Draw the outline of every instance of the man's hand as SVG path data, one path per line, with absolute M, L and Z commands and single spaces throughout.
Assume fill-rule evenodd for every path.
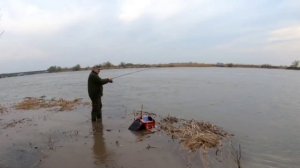
M 113 83 L 113 82 L 112 78 L 108 78 L 109 82 L 112 83 Z

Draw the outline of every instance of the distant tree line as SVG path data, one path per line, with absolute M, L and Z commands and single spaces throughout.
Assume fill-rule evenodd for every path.
M 58 72 L 62 71 L 62 68 L 58 66 L 51 66 L 46 70 L 51 73 L 54 72 Z
M 63 68 L 59 66 L 51 66 L 46 70 L 51 73 L 56 72 L 71 71 L 75 71 L 86 70 L 90 68 L 88 67 L 84 68 L 80 68 L 82 67 L 78 64 L 70 68 Z
M 115 65 L 108 61 L 101 64 L 97 64 L 93 66 L 100 66 L 104 69 L 121 68 L 140 68 L 151 67 L 151 65 L 143 64 L 137 64 L 121 62 L 119 65 Z M 68 68 L 67 67 L 63 68 L 59 66 L 51 66 L 46 70 L 51 73 L 57 72 L 72 71 L 88 70 L 92 68 L 90 67 L 81 67 L 80 64 L 78 64 L 72 67 Z
M 276 66 L 268 64 L 258 65 L 248 64 L 244 64 L 224 63 L 209 64 L 201 63 L 190 62 L 184 63 L 177 63 L 157 64 L 137 64 L 121 62 L 120 64 L 116 65 L 115 65 L 108 61 L 100 64 L 97 64 L 97 66 L 101 66 L 104 69 L 110 69 L 131 68 L 138 68 L 159 67 L 229 67 L 254 68 L 258 68 L 279 69 L 293 69 L 300 70 L 300 61 L 296 60 L 295 62 L 294 60 L 290 66 Z M 46 70 L 51 73 L 54 72 L 74 71 L 87 70 L 91 69 L 91 67 L 82 67 L 78 64 L 74 66 L 69 68 L 63 68 L 59 66 L 51 66 Z

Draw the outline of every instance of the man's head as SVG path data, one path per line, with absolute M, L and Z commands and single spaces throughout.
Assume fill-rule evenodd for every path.
M 100 70 L 102 70 L 101 66 L 97 65 L 93 67 L 92 70 L 94 72 L 98 74 L 99 74 Z

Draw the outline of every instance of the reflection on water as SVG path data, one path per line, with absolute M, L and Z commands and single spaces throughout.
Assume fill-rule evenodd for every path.
M 108 157 L 108 153 L 105 145 L 105 141 L 103 135 L 103 125 L 102 121 L 98 121 L 96 122 L 92 122 L 93 134 L 94 142 L 93 149 L 95 160 L 95 164 L 105 164 L 107 161 Z
M 135 134 L 136 140 L 136 142 L 140 142 L 146 140 L 148 138 L 150 138 L 151 134 L 155 133 L 154 132 L 146 131 L 148 130 L 145 130 L 141 131 L 137 131 L 139 132 L 131 131 L 131 132 L 134 136 Z

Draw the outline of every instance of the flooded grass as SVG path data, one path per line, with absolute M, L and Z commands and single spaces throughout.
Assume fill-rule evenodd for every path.
M 134 118 L 141 118 L 143 115 L 160 118 L 160 123 L 158 123 L 163 131 L 173 139 L 178 139 L 180 143 L 181 143 L 188 149 L 193 152 L 199 150 L 204 150 L 213 148 L 217 148 L 222 146 L 222 141 L 234 135 L 233 134 L 229 134 L 220 127 L 208 122 L 191 120 L 180 119 L 169 115 L 166 117 L 161 116 L 151 112 L 147 112 L 143 111 L 143 104 L 140 111 L 133 112 Z
M 208 122 L 189 120 L 179 119 L 175 117 L 174 117 L 169 116 L 162 119 L 160 124 L 161 126 L 162 131 L 163 130 L 174 139 L 178 139 L 185 147 L 192 151 L 195 151 L 199 149 L 206 149 L 215 148 L 222 145 L 222 140 L 231 136 L 233 136 L 232 135 L 228 133 L 221 128 Z
M 0 106 L 0 114 L 4 113 L 8 111 L 7 108 L 1 105 Z
M 28 118 L 24 118 L 22 119 L 16 120 L 12 120 L 12 121 L 6 124 L 5 125 L 3 128 L 3 129 L 12 128 L 19 124 L 24 124 L 24 123 L 32 121 L 33 120 Z
M 9 139 L 13 137 L 10 132 L 15 131 L 23 132 L 24 136 L 29 133 L 40 138 L 38 140 L 27 137 L 27 140 L 21 137 L 15 143 L 23 144 L 24 141 L 30 141 L 29 145 L 30 149 L 28 149 L 29 153 L 23 153 L 24 157 L 31 156 L 30 150 L 39 152 L 43 151 L 48 155 L 54 158 L 56 157 L 50 153 L 52 152 L 59 154 L 62 152 L 68 152 L 72 150 L 68 143 L 75 144 L 93 145 L 94 143 L 98 145 L 98 141 L 102 142 L 99 148 L 94 148 L 94 152 L 100 150 L 99 156 L 106 155 L 105 151 L 101 151 L 105 137 L 111 140 L 105 145 L 115 152 L 117 147 L 121 154 L 128 153 L 128 149 L 137 148 L 130 153 L 147 163 L 147 155 L 152 156 L 158 150 L 162 150 L 167 144 L 166 152 L 161 156 L 166 156 L 169 149 L 175 150 L 176 146 L 182 146 L 176 142 L 179 142 L 188 150 L 184 150 L 182 157 L 189 157 L 189 151 L 196 156 L 198 151 L 202 152 L 200 161 L 190 160 L 182 160 L 177 163 L 182 164 L 188 163 L 195 164 L 201 163 L 204 168 L 210 163 L 209 155 L 205 153 L 211 149 L 216 151 L 216 156 L 212 156 L 212 162 L 214 157 L 219 157 L 217 154 L 223 143 L 226 144 L 224 140 L 232 136 L 220 127 L 207 122 L 191 120 L 185 120 L 170 116 L 164 117 L 154 113 L 139 111 L 131 113 L 135 117 L 142 115 L 147 115 L 156 118 L 161 129 L 159 129 L 155 132 L 142 131 L 131 134 L 126 133 L 127 128 L 119 127 L 129 121 L 130 116 L 120 118 L 117 123 L 112 123 L 109 116 L 105 117 L 110 121 L 106 123 L 106 127 L 101 126 L 100 134 L 101 132 L 100 140 L 92 140 L 100 136 L 94 132 L 94 128 L 87 125 L 89 120 L 82 122 L 86 115 L 77 111 L 76 109 L 86 109 L 83 111 L 91 111 L 86 105 L 91 105 L 83 101 L 79 98 L 71 100 L 53 98 L 49 99 L 45 97 L 26 97 L 21 101 L 8 108 L 1 106 L 1 112 L 18 110 L 17 113 L 7 113 L 6 118 L 1 126 L 4 133 L 2 138 L 8 139 L 2 143 L 9 145 Z M 37 162 L 43 167 L 52 166 L 53 162 L 48 158 L 41 158 L 37 156 L 27 164 L 34 164 Z M 53 125 L 59 124 L 57 118 L 68 118 L 73 116 L 76 121 L 72 121 L 73 125 L 67 127 L 63 126 L 58 128 Z M 37 114 L 33 110 L 45 111 L 42 117 L 37 116 L 29 118 L 30 116 Z M 33 128 L 38 130 L 41 129 L 38 125 L 48 125 L 43 127 L 37 135 L 32 130 Z M 79 127 L 79 123 L 85 125 L 85 132 Z M 163 164 L 162 158 L 156 158 L 156 160 Z M 179 141 L 170 141 L 168 136 Z M 62 111 L 62 113 L 52 113 L 52 111 Z M 123 164 L 123 161 L 119 159 L 118 164 Z M 91 166 L 95 166 L 93 162 L 88 162 Z M 6 163 L 10 165 L 13 162 L 7 161 Z M 65 157 L 65 153 L 61 153 L 61 156 Z M 143 151 L 143 155 L 140 156 L 140 151 Z M 68 112 L 74 111 L 75 115 Z M 162 141 L 165 145 L 160 145 Z M 174 158 L 169 158 L 176 160 L 174 154 Z M 92 161 L 93 155 L 90 156 Z M 17 163 L 22 165 L 22 162 Z M 22 116 L 17 115 L 22 114 Z M 110 163 L 105 164 L 110 165 Z
M 187 164 L 194 165 L 202 164 L 204 168 L 209 167 L 204 165 L 224 164 L 215 161 L 216 157 L 224 161 L 228 161 L 220 155 L 199 154 L 197 151 L 201 152 L 206 148 L 211 148 L 213 152 L 228 135 L 225 131 L 209 123 L 184 120 L 173 117 L 168 117 L 164 118 L 153 113 L 142 112 L 145 115 L 157 116 L 157 121 L 160 121 L 161 131 L 151 132 L 144 131 L 131 133 L 125 126 L 130 123 L 131 116 L 123 118 L 121 116 L 111 118 L 111 114 L 106 111 L 103 122 L 90 123 L 89 116 L 81 111 L 90 111 L 90 107 L 84 106 L 80 106 L 71 113 L 66 110 L 58 113 L 52 112 L 52 108 L 57 109 L 61 109 L 61 99 L 54 99 L 48 100 L 44 98 L 27 98 L 13 106 L 21 110 L 4 116 L 1 126 L 3 132 L 0 136 L 2 145 L 7 146 L 4 152 L 0 152 L 0 156 L 6 158 L 0 164 L 6 164 L 12 167 L 18 167 L 26 162 L 26 167 L 32 167 L 36 165 L 44 168 L 60 166 L 67 163 L 70 167 L 84 167 L 76 165 L 82 162 L 89 167 L 99 167 L 99 165 L 104 167 L 134 167 L 134 162 L 138 159 L 147 168 L 155 161 L 157 167 L 165 167 L 170 166 L 176 168 L 183 167 Z M 188 150 L 182 150 L 176 147 L 182 146 L 176 141 L 171 141 L 168 135 L 181 141 Z M 10 158 L 14 158 L 5 154 L 10 153 L 21 155 L 22 159 L 17 162 Z M 66 102 L 74 103 L 74 108 L 82 104 L 81 99 L 65 100 Z M 35 113 L 36 108 L 45 113 Z M 74 148 L 80 148 L 79 153 L 74 152 Z M 85 156 L 86 160 L 78 162 L 83 156 Z M 69 157 L 76 159 L 72 161 L 68 160 Z M 16 147 L 10 143 L 12 139 Z M 205 158 L 199 160 L 198 156 Z M 26 151 L 21 153 L 19 149 Z M 122 156 L 117 158 L 114 156 Z
M 77 98 L 73 100 L 66 100 L 61 98 L 59 99 L 54 98 L 50 99 L 45 99 L 45 97 L 36 98 L 32 97 L 25 97 L 24 100 L 16 104 L 14 107 L 17 110 L 35 110 L 45 108 L 53 109 L 54 107 L 56 111 L 71 111 L 75 109 L 80 105 L 86 105 L 90 103 L 82 102 L 82 98 Z

